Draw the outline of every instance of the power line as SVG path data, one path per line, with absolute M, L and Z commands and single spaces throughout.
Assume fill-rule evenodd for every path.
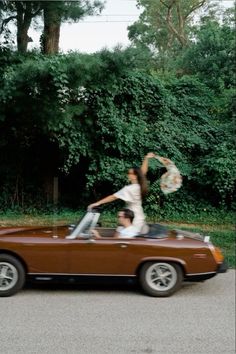
M 90 18 L 97 17 L 102 19 L 100 20 L 84 20 L 79 23 L 83 23 L 119 23 L 127 23 L 134 22 L 134 20 L 139 18 L 139 15 L 125 14 L 109 14 L 105 15 L 97 15 L 87 17 Z M 121 17 L 119 18 L 126 17 L 133 17 L 133 19 L 118 19 L 120 20 L 109 19 L 109 17 Z
M 112 20 L 114 21 L 83 21 L 79 22 L 80 24 L 89 23 L 130 23 L 134 21 L 132 20 L 122 21 L 116 20 Z
M 87 16 L 87 18 L 103 18 L 101 19 L 112 17 L 117 17 L 115 18 L 120 17 L 129 17 L 138 18 L 139 16 L 139 14 L 134 15 L 126 14 L 122 15 L 122 14 L 117 15 L 115 14 L 110 14 L 106 15 L 101 15 Z
M 137 14 L 106 14 L 102 15 L 93 15 L 88 17 L 102 17 L 111 16 L 115 17 L 120 16 L 140 16 Z

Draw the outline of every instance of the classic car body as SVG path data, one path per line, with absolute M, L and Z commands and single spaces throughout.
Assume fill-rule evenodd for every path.
M 211 278 L 219 272 L 225 272 L 227 268 L 220 250 L 212 245 L 208 236 L 177 230 L 170 230 L 158 224 L 150 225 L 148 233 L 129 239 L 118 239 L 113 237 L 115 229 L 109 228 L 96 227 L 100 213 L 93 211 L 89 211 L 76 226 L 40 227 L 26 227 L 0 228 L 0 296 L 12 296 L 24 286 L 25 280 L 29 279 L 50 281 L 54 279 L 75 279 L 79 276 L 110 276 L 137 277 L 145 293 L 152 296 L 168 296 L 175 292 L 181 285 L 183 280 L 203 280 Z M 99 231 L 101 238 L 95 239 L 91 231 L 94 227 Z

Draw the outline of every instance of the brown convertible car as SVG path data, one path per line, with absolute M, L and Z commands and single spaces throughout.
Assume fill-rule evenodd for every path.
M 44 281 L 81 279 L 81 276 L 91 277 L 137 277 L 145 293 L 152 296 L 169 296 L 179 289 L 183 280 L 194 281 L 205 280 L 227 270 L 221 251 L 210 242 L 209 236 L 178 230 L 170 230 L 158 224 L 150 224 L 148 233 L 129 239 L 118 239 L 113 237 L 114 229 L 109 228 L 97 227 L 100 214 L 96 210 L 87 212 L 77 225 L 69 226 L 27 228 L 23 227 L 5 228 L 0 228 L 0 296 L 11 296 L 23 287 L 26 280 L 37 280 Z M 91 231 L 96 228 L 102 237 L 96 240 Z

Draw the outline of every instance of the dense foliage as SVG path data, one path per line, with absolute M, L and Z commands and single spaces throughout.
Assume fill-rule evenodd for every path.
M 164 170 L 156 161 L 151 161 L 148 177 L 150 181 L 150 193 L 144 204 L 147 210 L 160 215 L 166 211 L 170 214 L 185 210 L 190 213 L 221 206 L 232 210 L 236 174 L 233 111 L 234 77 L 232 27 L 225 22 L 221 25 L 208 19 L 196 29 L 195 40 L 178 55 L 173 66 L 177 71 L 163 74 L 153 66 L 154 57 L 149 53 L 132 48 L 124 50 L 104 51 L 90 55 L 77 53 L 47 56 L 37 53 L 18 54 L 1 45 L 0 52 L 0 130 L 5 133 L 0 135 L 0 209 L 35 207 L 44 207 L 53 201 L 53 182 L 59 177 L 60 204 L 64 206 L 81 207 L 98 198 L 115 191 L 126 183 L 126 171 L 130 166 L 139 165 L 144 155 L 151 150 L 174 160 L 183 175 L 183 187 L 177 192 L 166 197 L 160 192 L 159 179 Z M 213 41 L 210 50 L 208 44 L 213 35 L 217 40 Z

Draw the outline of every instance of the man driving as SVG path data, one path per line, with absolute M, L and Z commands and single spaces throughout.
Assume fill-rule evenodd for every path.
M 133 226 L 132 222 L 134 218 L 134 215 L 133 211 L 127 208 L 122 208 L 118 213 L 118 226 L 113 237 L 116 238 L 130 238 L 134 237 L 138 235 L 138 231 L 135 226 Z M 101 238 L 101 236 L 97 230 L 92 230 L 93 235 L 97 238 Z

